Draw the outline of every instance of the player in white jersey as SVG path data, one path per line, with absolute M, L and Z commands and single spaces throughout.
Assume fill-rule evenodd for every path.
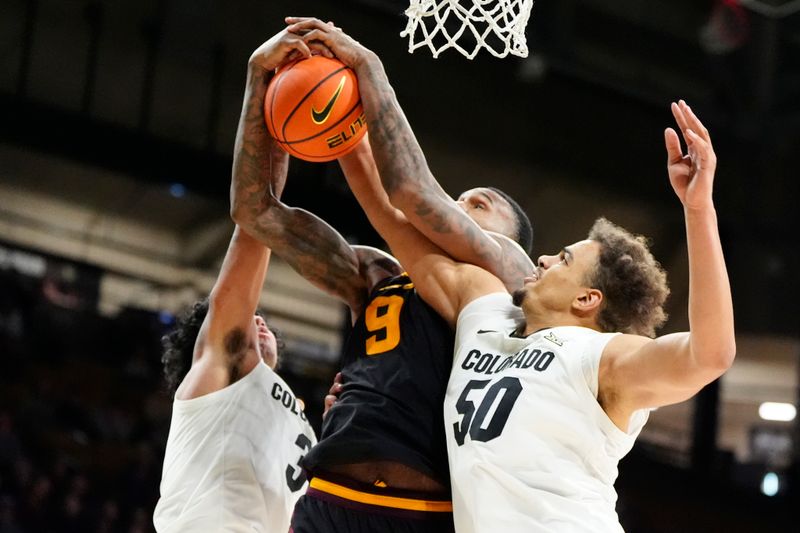
M 555 256 L 542 256 L 513 301 L 498 278 L 478 266 L 453 260 L 448 254 L 447 234 L 468 227 L 431 175 L 376 56 L 336 28 L 312 19 L 289 19 L 290 28 L 310 42 L 323 42 L 337 57 L 356 70 L 380 177 L 392 202 L 430 241 L 388 233 L 389 245 L 415 281 L 421 296 L 457 329 L 456 350 L 444 408 L 453 493 L 455 523 L 458 532 L 620 531 L 615 511 L 617 462 L 631 447 L 651 408 L 684 401 L 731 366 L 735 353 L 732 301 L 711 192 L 717 162 L 708 132 L 684 101 L 671 107 L 689 151 L 683 155 L 678 134 L 669 127 L 665 134 L 670 182 L 684 209 L 690 270 L 689 331 L 653 338 L 666 317 L 662 308 L 668 292 L 665 274 L 648 250 L 645 240 L 599 218 L 587 239 L 568 246 Z
M 308 484 L 298 462 L 317 440 L 300 404 L 286 383 L 274 371 L 278 358 L 276 339 L 262 318 L 255 315 L 271 251 L 237 226 L 210 297 L 196 305 L 165 340 L 164 369 L 170 384 L 177 387 L 160 488 L 161 496 L 154 513 L 154 524 L 158 532 L 287 532 L 294 505 Z M 234 159 L 232 191 L 232 211 L 238 210 L 257 183 L 271 182 L 278 197 L 285 182 L 288 156 L 249 123 L 250 117 L 243 113 L 238 129 Z M 270 71 L 297 55 L 309 55 L 309 48 L 295 36 L 282 32 L 258 48 L 251 57 L 244 106 L 247 110 L 254 93 L 263 93 Z
M 344 387 L 343 402 L 326 417 L 319 444 L 305 456 L 303 463 L 312 477 L 308 491 L 295 508 L 292 525 L 295 532 L 348 531 L 453 531 L 446 449 L 441 410 L 452 354 L 453 333 L 418 296 L 397 262 L 380 250 L 349 245 L 335 230 L 307 211 L 288 206 L 276 199 L 268 179 L 261 184 L 253 183 L 233 213 L 234 219 L 245 231 L 261 240 L 309 281 L 350 305 L 355 326 L 343 348 L 342 382 Z M 521 244 L 532 239 L 530 224 L 521 209 L 498 189 L 482 188 L 466 192 L 462 197 L 479 223 L 480 237 L 491 239 L 480 227 L 508 234 Z M 263 115 L 263 86 L 254 87 L 242 114 L 248 132 L 266 134 Z M 369 174 L 374 167 L 368 142 L 363 142 L 341 162 L 346 175 Z M 533 265 L 522 248 L 508 237 L 498 236 L 504 246 L 512 247 L 519 254 L 513 265 L 505 264 L 499 274 L 519 282 Z M 384 218 L 369 217 L 378 229 L 408 225 L 401 213 L 395 211 Z M 386 316 L 384 303 L 390 299 L 396 313 Z M 390 339 L 373 350 L 373 343 L 385 335 Z
M 446 318 L 457 323 L 456 350 L 444 407 L 456 529 L 461 533 L 483 532 L 622 531 L 615 511 L 617 462 L 629 451 L 651 408 L 687 400 L 731 366 L 735 353 L 732 302 L 711 193 L 716 162 L 707 131 L 683 101 L 672 108 L 688 146 L 688 155 L 683 155 L 677 135 L 671 128 L 666 135 L 671 183 L 684 208 L 690 266 L 689 331 L 651 338 L 664 320 L 663 304 L 668 293 L 665 276 L 643 240 L 601 218 L 595 223 L 587 239 L 564 248 L 558 255 L 540 257 L 536 268 L 512 300 L 495 277 L 478 267 L 454 261 L 431 247 L 412 258 L 400 256 L 413 277 L 417 271 L 432 273 L 416 278 L 420 293 Z
M 503 531 L 547 532 L 552 531 L 620 531 L 615 509 L 616 495 L 613 485 L 617 475 L 617 462 L 630 450 L 647 417 L 647 409 L 634 411 L 624 431 L 615 425 L 598 401 L 598 372 L 603 349 L 615 335 L 580 326 L 547 327 L 528 336 L 518 336 L 521 315 L 508 293 L 494 293 L 473 300 L 459 313 L 455 357 L 444 406 L 454 497 L 456 531 L 486 531 L 493 527 Z

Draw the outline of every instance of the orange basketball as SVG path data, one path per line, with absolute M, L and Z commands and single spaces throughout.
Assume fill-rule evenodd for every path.
M 319 56 L 294 61 L 280 68 L 269 84 L 264 102 L 265 120 L 269 132 L 288 153 L 301 159 L 314 162 L 330 161 L 347 153 L 355 147 L 366 131 L 366 121 L 360 99 L 355 73 L 338 60 Z

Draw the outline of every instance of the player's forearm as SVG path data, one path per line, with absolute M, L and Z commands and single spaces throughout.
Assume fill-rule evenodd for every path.
M 382 185 L 392 205 L 402 211 L 413 225 L 428 238 L 452 257 L 460 261 L 477 264 L 499 275 L 502 250 L 442 189 L 430 171 L 422 151 L 398 102 L 379 59 L 373 54 L 357 68 L 360 91 L 369 128 L 370 142 L 373 148 L 372 152 Z
M 371 150 L 369 133 L 357 147 L 338 160 L 350 188 L 372 225 L 381 236 L 393 249 L 397 249 L 396 237 L 398 233 L 406 232 L 410 223 L 403 213 L 390 202 L 386 192 L 382 186 L 379 174 Z M 519 288 L 525 276 L 529 275 L 533 268 L 533 264 L 525 252 L 511 240 L 501 235 L 491 234 L 502 251 L 501 260 L 492 262 L 492 268 L 486 268 L 504 281 L 509 292 Z M 474 262 L 464 257 L 464 252 L 469 252 L 468 247 L 461 246 L 461 254 L 454 254 L 450 256 L 461 262 Z
M 242 327 L 251 322 L 259 300 L 267 269 L 270 251 L 240 227 L 236 227 L 233 234 L 216 282 L 209 295 L 209 320 L 208 339 L 213 345 L 219 345 L 233 327 Z M 221 350 L 216 353 L 226 353 Z
M 321 289 L 341 299 L 350 306 L 357 306 L 364 297 L 362 284 L 358 274 L 357 258 L 347 242 L 334 230 L 323 221 L 303 210 L 290 208 L 279 201 L 285 182 L 288 169 L 289 157 L 269 135 L 264 121 L 263 108 L 264 95 L 272 74 L 255 65 L 249 66 L 242 112 L 236 136 L 231 191 L 231 216 L 241 228 L 286 260 L 297 272 Z
M 264 119 L 263 108 L 264 95 L 272 74 L 256 66 L 251 66 L 248 71 L 243 107 L 236 135 L 232 173 L 231 196 L 231 216 L 236 223 L 249 230 L 260 213 L 268 207 L 267 198 L 270 193 L 279 199 L 284 186 L 288 169 L 289 157 L 268 134 Z
M 392 232 L 397 231 L 398 227 L 408 222 L 403 214 L 390 201 L 385 190 L 382 186 L 378 170 L 372 155 L 368 133 L 355 149 L 339 159 L 339 163 L 349 186 L 356 199 L 373 227 L 387 243 L 390 242 Z
M 695 363 L 700 366 L 724 371 L 732 364 L 735 354 L 734 316 L 730 286 L 718 230 L 716 213 L 712 206 L 701 210 L 685 210 L 690 279 L 689 284 L 689 312 L 691 353 Z
M 354 250 L 337 231 L 320 218 L 302 209 L 289 207 L 272 198 L 270 208 L 258 215 L 247 229 L 250 234 L 264 243 L 285 261 L 299 274 L 315 286 L 329 294 L 340 299 L 354 310 L 359 310 L 367 296 L 366 283 L 359 271 L 359 260 Z
M 399 104 L 380 60 L 375 54 L 369 54 L 366 60 L 356 67 L 362 103 L 367 117 L 371 142 L 374 148 L 373 152 L 383 186 L 393 203 L 399 208 L 403 208 L 409 194 L 398 194 L 423 186 L 430 186 L 429 182 L 433 180 L 421 149 Z

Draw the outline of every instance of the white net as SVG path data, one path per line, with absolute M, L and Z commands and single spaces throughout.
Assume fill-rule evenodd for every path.
M 408 18 L 406 29 L 400 35 L 409 37 L 409 52 L 413 53 L 418 48 L 427 46 L 435 57 L 448 48 L 454 48 L 469 59 L 473 59 L 480 49 L 484 48 L 500 59 L 510 54 L 527 58 L 528 52 L 525 31 L 534 0 L 410 0 L 410 6 L 405 12 Z

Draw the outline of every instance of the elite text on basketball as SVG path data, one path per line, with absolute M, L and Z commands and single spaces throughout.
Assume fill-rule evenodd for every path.
M 326 139 L 329 148 L 334 148 L 343 144 L 353 137 L 360 129 L 366 125 L 366 118 L 364 113 L 362 113 L 343 131 L 341 131 L 335 135 Z

